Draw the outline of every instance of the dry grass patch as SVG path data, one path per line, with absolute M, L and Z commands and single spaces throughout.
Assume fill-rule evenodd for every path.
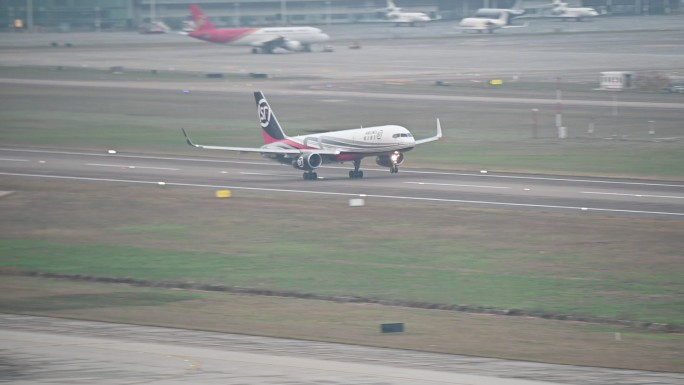
M 72 282 L 23 277 L 4 277 L 0 282 L 0 311 L 19 313 L 224 332 L 271 336 L 468 355 L 496 357 L 544 362 L 662 371 L 681 372 L 684 352 L 681 348 L 684 339 L 682 335 L 651 333 L 618 327 L 504 316 L 478 315 L 431 310 L 423 310 L 362 304 L 349 304 L 286 298 L 246 296 L 229 294 L 140 288 L 125 285 Z M 389 335 L 380 333 L 380 323 L 403 322 L 406 326 L 406 333 Z M 72 307 L 53 308 L 42 306 L 56 299 Z M 615 332 L 621 333 L 621 341 L 616 341 Z

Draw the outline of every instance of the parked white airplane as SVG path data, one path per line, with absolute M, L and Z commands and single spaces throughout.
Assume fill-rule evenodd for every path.
M 207 149 L 260 153 L 265 157 L 304 171 L 303 176 L 304 180 L 318 180 L 316 169 L 324 163 L 340 163 L 352 161 L 354 165 L 354 170 L 349 171 L 349 178 L 363 178 L 363 173 L 360 169 L 361 160 L 366 157 L 374 156 L 378 165 L 389 168 L 391 173 L 398 173 L 398 167 L 404 160 L 404 152 L 410 151 L 417 145 L 441 139 L 442 133 L 439 119 L 437 119 L 437 131 L 435 136 L 416 141 L 410 131 L 402 126 L 388 125 L 337 131 L 290 137 L 285 134 L 262 92 L 258 91 L 254 93 L 261 128 L 265 144 L 260 148 L 230 147 L 194 144 L 190 139 L 184 129 L 182 130 L 189 145 L 200 148 Z
M 520 25 L 508 25 L 508 21 L 510 16 L 509 12 L 503 11 L 497 19 L 490 18 L 485 18 L 471 17 L 462 19 L 459 24 L 459 28 L 464 31 L 475 31 L 479 33 L 486 31 L 489 33 L 493 33 L 497 29 L 503 28 L 526 27 L 528 24 Z
M 517 17 L 523 16 L 526 12 L 522 5 L 523 0 L 516 0 L 516 1 L 512 8 L 481 8 L 476 11 L 474 17 L 481 18 L 491 18 L 495 19 L 500 17 L 503 12 L 508 12 L 509 14 L 508 24 L 511 24 L 513 19 Z
M 436 20 L 438 19 L 431 19 L 430 16 L 425 13 L 421 12 L 403 12 L 402 9 L 396 6 L 393 0 L 387 0 L 387 16 L 389 21 L 393 22 L 397 25 L 407 24 L 411 26 L 420 25 L 430 21 Z
M 310 52 L 312 44 L 328 41 L 330 37 L 318 28 L 305 26 L 295 27 L 251 28 L 216 28 L 209 18 L 198 5 L 192 4 L 191 9 L 194 25 L 194 30 L 182 33 L 191 37 L 213 43 L 248 46 L 252 47 L 252 53 L 273 53 L 273 49 L 280 48 L 292 51 L 301 51 Z
M 555 17 L 565 19 L 563 20 L 573 19 L 579 22 L 584 18 L 592 18 L 598 16 L 599 14 L 594 8 L 588 7 L 568 7 L 568 3 L 562 2 L 559 0 L 554 0 L 553 5 L 554 7 L 551 11 L 551 17 Z

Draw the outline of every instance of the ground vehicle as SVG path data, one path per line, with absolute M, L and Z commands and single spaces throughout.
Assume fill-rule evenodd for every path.
M 672 93 L 684 93 L 684 84 L 674 84 L 676 85 L 671 85 L 666 87 L 663 89 L 665 92 Z

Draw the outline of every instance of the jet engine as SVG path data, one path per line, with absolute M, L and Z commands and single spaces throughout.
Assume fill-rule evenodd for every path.
M 396 151 L 391 154 L 387 155 L 381 155 L 376 158 L 376 163 L 380 166 L 392 168 L 402 164 L 404 160 L 404 154 L 400 152 Z
M 283 42 L 283 48 L 284 48 L 291 51 L 302 51 L 303 49 L 303 45 L 298 41 L 291 40 L 287 40 Z
M 319 167 L 322 163 L 322 158 L 320 154 L 316 153 L 309 153 L 300 155 L 292 164 L 295 169 L 310 171 Z

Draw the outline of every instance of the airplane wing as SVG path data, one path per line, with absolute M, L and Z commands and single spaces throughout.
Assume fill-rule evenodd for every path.
M 439 119 L 436 120 L 437 124 L 437 131 L 435 136 L 419 140 L 416 140 L 415 143 L 417 145 L 426 143 L 434 141 L 436 141 L 442 138 L 442 131 L 440 121 Z
M 340 155 L 340 150 L 322 149 L 305 149 L 283 148 L 264 148 L 238 147 L 222 146 L 202 145 L 192 142 L 187 133 L 183 128 L 182 130 L 187 143 L 191 146 L 204 149 L 218 150 L 243 152 L 266 153 L 288 155 L 298 155 L 304 153 L 309 153 L 314 152 L 323 155 Z

